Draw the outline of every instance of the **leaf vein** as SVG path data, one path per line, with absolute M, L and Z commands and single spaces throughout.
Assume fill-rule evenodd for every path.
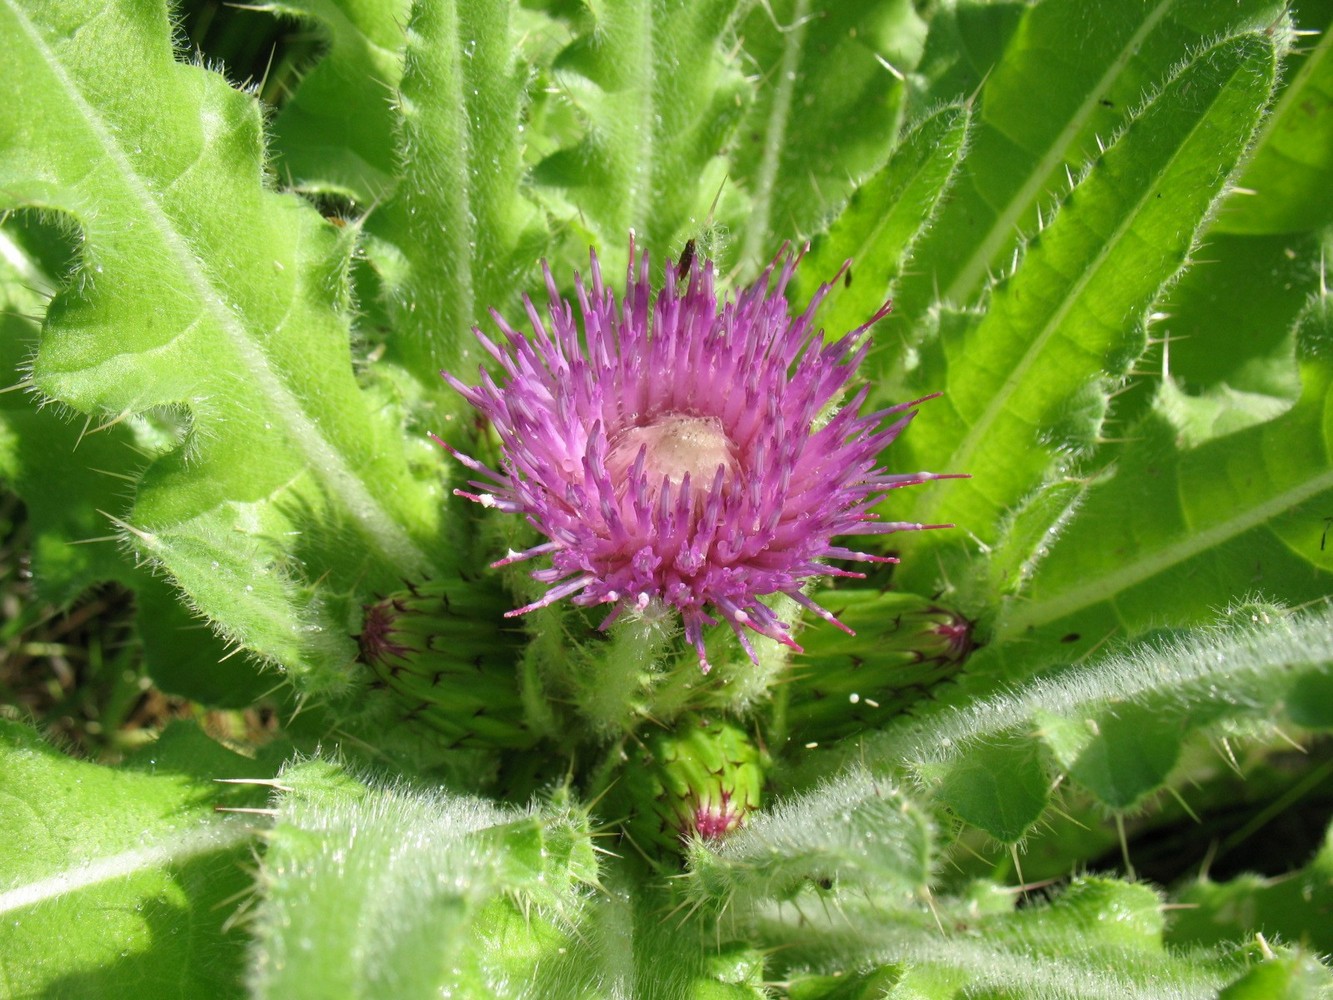
M 387 512 L 293 394 L 292 390 L 275 372 L 263 350 L 254 343 L 250 331 L 237 319 L 190 249 L 190 242 L 177 228 L 145 180 L 136 171 L 107 124 L 89 102 L 36 27 L 12 0 L 5 2 L 35 48 L 41 52 L 52 75 L 82 119 L 109 160 L 124 189 L 156 231 L 208 317 L 216 325 L 253 380 L 255 393 L 264 399 L 289 430 L 290 437 L 339 501 L 390 561 L 409 572 L 423 570 L 431 564 L 429 557 Z

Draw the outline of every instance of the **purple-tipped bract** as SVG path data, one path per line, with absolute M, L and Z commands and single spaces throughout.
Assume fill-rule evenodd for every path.
M 890 561 L 835 544 L 836 536 L 882 534 L 928 526 L 880 520 L 873 511 L 888 490 L 941 477 L 930 473 L 890 474 L 878 464 L 880 455 L 912 419 L 918 400 L 860 417 L 867 388 L 841 399 L 870 344 L 863 332 L 890 311 L 887 304 L 862 327 L 830 344 L 812 328 L 812 316 L 830 286 L 822 286 L 804 313 L 792 319 L 784 292 L 800 259 L 789 256 L 731 302 L 717 303 L 712 262 L 691 261 L 687 284 L 668 268 L 662 292 L 652 296 L 647 255 L 636 256 L 632 243 L 624 302 L 606 289 L 595 253 L 591 256 L 591 288 L 574 278 L 583 335 L 570 303 L 561 298 L 549 269 L 545 270 L 549 304 L 545 319 L 525 296 L 532 336 L 523 336 L 492 311 L 504 341 L 475 333 L 501 371 L 498 382 L 484 369 L 475 388 L 444 372 L 444 379 L 490 421 L 501 441 L 502 465 L 498 472 L 451 448 L 450 452 L 484 479 L 458 495 L 523 516 L 546 537 L 543 542 L 496 565 L 547 555 L 552 564 L 531 574 L 552 587 L 541 599 L 510 614 L 522 614 L 567 597 L 581 605 L 612 604 L 604 628 L 627 609 L 674 608 L 707 671 L 703 629 L 722 620 L 730 624 L 753 659 L 747 628 L 798 649 L 788 628 L 760 598 L 781 592 L 841 628 L 841 623 L 802 592 L 812 576 L 858 576 L 826 560 Z

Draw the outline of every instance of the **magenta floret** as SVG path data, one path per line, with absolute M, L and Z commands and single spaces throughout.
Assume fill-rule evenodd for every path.
M 501 370 L 498 382 L 483 368 L 476 387 L 443 372 L 444 380 L 490 421 L 501 441 L 502 466 L 499 472 L 444 445 L 482 479 L 458 495 L 526 517 L 547 540 L 496 565 L 549 555 L 552 564 L 531 574 L 551 587 L 540 600 L 509 614 L 519 615 L 568 597 L 578 605 L 612 605 L 605 627 L 627 609 L 645 610 L 655 603 L 676 609 L 706 671 L 703 628 L 726 620 L 753 659 L 747 628 L 797 649 L 788 626 L 759 598 L 781 592 L 841 628 L 841 623 L 801 591 L 812 576 L 860 576 L 826 560 L 884 562 L 890 559 L 833 544 L 836 536 L 881 534 L 937 526 L 880 520 L 873 511 L 889 490 L 945 476 L 929 473 L 891 474 L 878 464 L 880 455 L 914 417 L 917 400 L 860 416 L 868 388 L 860 388 L 830 417 L 870 346 L 863 332 L 889 312 L 888 303 L 857 330 L 828 344 L 811 319 L 830 286 L 823 285 L 802 315 L 791 317 L 785 292 L 800 258 L 789 255 L 731 302 L 716 302 L 713 262 L 693 261 L 683 290 L 672 268 L 659 295 L 651 294 L 648 255 L 636 256 L 632 243 L 624 302 L 606 289 L 595 253 L 591 255 L 591 289 L 574 277 L 584 336 L 569 302 L 561 298 L 548 267 L 545 271 L 549 305 L 545 319 L 525 296 L 532 336 L 522 335 L 492 310 L 502 342 L 474 332 Z

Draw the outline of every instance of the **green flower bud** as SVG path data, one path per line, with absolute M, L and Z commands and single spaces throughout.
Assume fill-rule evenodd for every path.
M 830 629 L 810 629 L 800 636 L 806 649 L 792 659 L 792 678 L 786 692 L 786 730 L 791 738 L 804 742 L 836 739 L 862 730 L 876 728 L 915 701 L 927 696 L 932 687 L 956 673 L 973 647 L 971 622 L 957 613 L 916 595 L 863 590 L 828 590 L 814 597 L 856 633 L 852 635 Z
M 376 676 L 372 687 L 386 690 L 403 711 L 404 721 L 428 727 L 443 736 L 449 746 L 528 748 L 539 739 L 526 723 L 519 687 L 517 665 L 523 650 L 523 633 L 509 626 L 503 616 L 510 603 L 504 592 L 481 583 L 452 579 L 416 585 L 366 606 L 362 631 L 358 637 L 362 660 Z
M 678 852 L 684 839 L 721 839 L 742 825 L 747 815 L 758 808 L 765 777 L 761 754 L 743 730 L 730 722 L 684 717 L 674 730 L 653 732 L 644 742 L 640 768 L 625 776 L 636 812 L 630 823 L 630 834 L 646 851 L 651 845 Z

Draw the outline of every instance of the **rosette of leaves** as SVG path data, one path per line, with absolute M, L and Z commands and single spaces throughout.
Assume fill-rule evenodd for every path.
M 327 42 L 321 62 L 263 108 L 221 30 L 200 59 L 174 45 L 174 25 L 199 40 L 198 5 L 125 0 L 105 6 L 0 0 L 0 212 L 3 361 L 17 390 L 0 396 L 0 477 L 25 499 L 36 595 L 59 605 L 101 579 L 131 587 L 151 675 L 189 699 L 251 707 L 277 682 L 320 710 L 278 717 L 272 747 L 231 754 L 197 727 L 174 728 L 118 766 L 71 759 L 19 722 L 0 726 L 0 831 L 26 848 L 0 857 L 0 934 L 7 988 L 18 995 L 225 996 L 786 997 L 1260 997 L 1327 993 L 1330 971 L 1317 956 L 1327 853 L 1291 829 L 1326 830 L 1333 551 L 1325 537 L 1333 504 L 1329 288 L 1333 14 L 1327 2 L 1108 0 L 709 4 L 701 0 L 283 3 Z M 704 704 L 762 733 L 794 669 L 785 656 L 729 659 L 723 633 L 707 683 L 661 667 L 685 649 L 667 629 L 646 649 L 585 643 L 592 624 L 555 614 L 532 623 L 512 658 L 557 725 L 558 739 L 530 750 L 443 749 L 430 779 L 388 749 L 402 726 L 399 712 L 371 724 L 354 699 L 364 607 L 412 580 L 478 574 L 508 553 L 489 511 L 466 512 L 451 490 L 466 487 L 426 432 L 487 463 L 498 455 L 490 429 L 466 418 L 435 372 L 476 368 L 472 324 L 517 312 L 543 254 L 557 276 L 621 253 L 630 226 L 654 261 L 675 260 L 690 237 L 719 261 L 719 292 L 745 288 L 783 240 L 813 241 L 794 306 L 853 258 L 814 324 L 849 331 L 892 296 L 896 311 L 874 330 L 865 382 L 883 406 L 941 391 L 888 458 L 893 472 L 940 468 L 973 478 L 889 494 L 883 517 L 960 526 L 893 539 L 875 553 L 903 559 L 865 583 L 863 635 L 903 594 L 965 614 L 978 644 L 958 671 L 902 712 L 842 738 L 769 746 L 782 787 L 721 841 L 692 840 L 681 879 L 668 880 L 592 832 L 624 816 L 618 797 L 644 773 L 617 753 Z M 875 671 L 899 658 L 886 640 L 851 652 Z M 0 700 L 37 682 L 0 665 Z M 1296 878 L 1278 881 L 1281 856 L 1316 855 Z M 17 572 L 4 572 L 4 608 L 24 607 Z M 815 656 L 826 632 L 807 621 L 796 637 Z M 1172 862 L 1131 878 L 1164 839 Z M 1212 842 L 1228 867 L 1196 876 Z M 508 785 L 493 778 L 525 767 L 544 777 Z M 34 645 L 10 616 L 2 641 Z M 849 663 L 830 645 L 825 682 Z

